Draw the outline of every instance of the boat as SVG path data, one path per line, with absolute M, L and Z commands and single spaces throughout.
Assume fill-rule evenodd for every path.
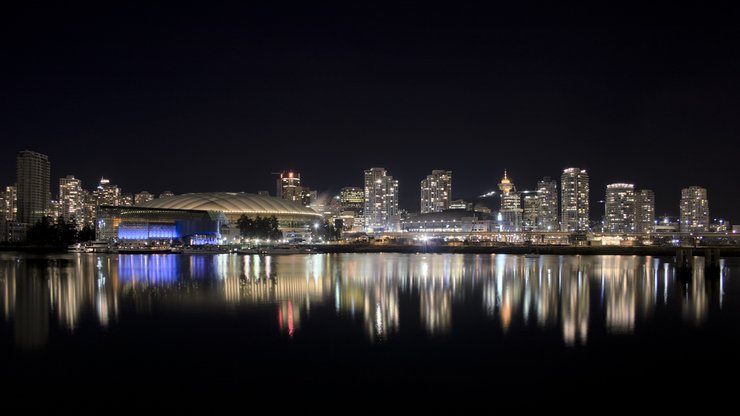
M 112 252 L 110 244 L 106 241 L 98 240 L 90 241 L 83 244 L 84 252 L 89 253 L 108 253 Z
M 203 245 L 201 246 L 188 246 L 182 248 L 182 254 L 224 254 L 229 252 L 228 248 L 220 246 Z
M 84 253 L 85 251 L 85 249 L 83 245 L 79 243 L 75 243 L 77 244 L 73 244 L 67 247 L 67 251 L 73 253 Z
M 264 252 L 264 248 L 256 247 L 247 247 L 245 248 L 240 248 L 235 251 L 238 254 L 252 255 L 259 254 L 257 255 L 265 254 Z
M 264 247 L 261 254 L 270 255 L 275 255 L 298 254 L 310 254 L 314 252 L 312 248 L 308 247 L 304 247 L 295 245 L 289 245 L 279 245 L 268 247 Z

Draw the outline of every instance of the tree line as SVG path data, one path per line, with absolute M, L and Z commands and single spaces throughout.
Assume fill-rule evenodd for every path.
M 281 239 L 283 235 L 279 228 L 278 221 L 275 216 L 267 217 L 262 217 L 258 216 L 253 219 L 246 215 L 241 215 L 237 222 L 242 237 L 251 238 L 268 239 L 277 240 Z
M 62 217 L 57 218 L 56 221 L 50 216 L 44 216 L 31 227 L 28 230 L 26 236 L 26 242 L 30 244 L 46 246 L 65 247 L 80 242 L 95 240 L 95 232 L 94 228 L 87 224 L 79 231 L 75 219 L 67 221 Z

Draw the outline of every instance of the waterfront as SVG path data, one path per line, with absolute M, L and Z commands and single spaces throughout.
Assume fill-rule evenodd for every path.
M 527 400 L 527 404 L 562 399 L 562 394 L 633 391 L 627 401 L 651 394 L 639 388 L 691 387 L 697 401 L 730 387 L 716 377 L 738 367 L 740 287 L 732 281 L 740 270 L 740 258 L 723 259 L 720 276 L 705 276 L 701 257 L 696 260 L 693 276 L 685 281 L 676 277 L 672 258 L 629 256 L 534 256 L 475 254 L 324 254 L 277 256 L 239 255 L 106 255 L 84 254 L 48 255 L 0 253 L 0 347 L 5 378 L 14 380 L 18 392 L 82 387 L 96 391 L 98 401 L 110 394 L 107 387 L 172 388 L 188 391 L 236 390 L 257 394 L 292 387 L 291 396 L 317 399 L 316 395 L 327 390 L 360 396 L 368 389 L 442 388 L 448 395 L 488 393 Z

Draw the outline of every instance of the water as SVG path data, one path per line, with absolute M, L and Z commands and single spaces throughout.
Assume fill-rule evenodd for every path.
M 719 403 L 733 384 L 721 378 L 738 370 L 740 286 L 731 278 L 740 272 L 740 259 L 724 259 L 720 276 L 706 276 L 700 258 L 690 279 L 677 279 L 671 259 L 631 256 L 543 256 L 424 254 L 351 254 L 271 256 L 210 255 L 44 255 L 0 253 L 0 362 L 8 403 L 34 407 L 40 394 L 77 408 L 105 402 L 126 393 L 128 403 L 168 404 L 171 389 L 191 398 L 184 406 L 219 396 L 219 403 L 270 394 L 302 402 L 353 398 L 368 407 L 390 400 L 412 401 L 420 406 L 492 404 L 501 407 L 523 407 L 603 400 L 604 395 L 623 404 L 647 400 L 659 407 L 680 406 L 688 399 L 703 404 Z

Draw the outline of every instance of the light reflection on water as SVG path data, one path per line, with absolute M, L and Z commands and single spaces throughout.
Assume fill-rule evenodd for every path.
M 671 259 L 629 256 L 541 256 L 537 259 L 511 255 L 401 254 L 356 254 L 275 256 L 205 255 L 104 255 L 80 254 L 41 256 L 6 253 L 0 255 L 0 303 L 4 320 L 12 324 L 15 345 L 23 350 L 44 348 L 54 325 L 74 334 L 84 316 L 94 316 L 95 325 L 105 328 L 132 315 L 154 314 L 160 308 L 217 313 L 222 310 L 246 310 L 255 305 L 273 307 L 277 329 L 288 337 L 295 337 L 316 308 L 331 308 L 340 317 L 361 324 L 369 342 L 384 341 L 415 325 L 431 336 L 449 336 L 454 326 L 470 314 L 483 315 L 502 332 L 558 330 L 565 345 L 585 345 L 593 328 L 604 328 L 608 334 L 632 334 L 641 323 L 651 321 L 659 308 L 679 317 L 685 324 L 700 325 L 709 318 L 711 310 L 723 308 L 723 289 L 728 271 L 725 267 L 718 279 L 705 277 L 702 259 L 697 259 L 691 280 L 677 280 Z

